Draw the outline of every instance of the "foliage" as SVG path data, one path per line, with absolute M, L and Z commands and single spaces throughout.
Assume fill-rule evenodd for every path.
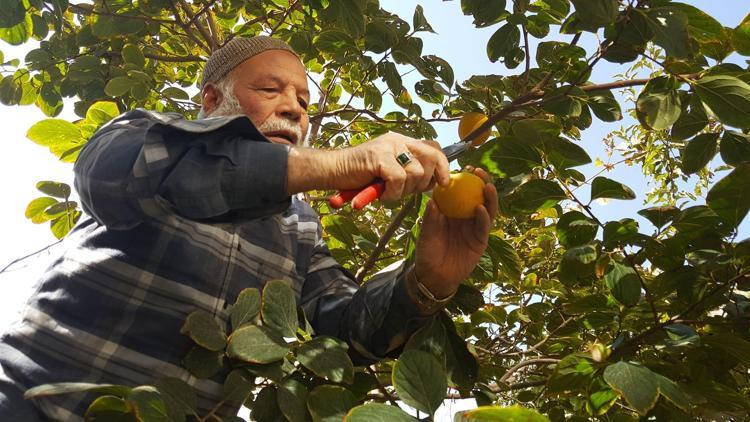
M 393 407 L 381 404 L 393 396 L 426 413 L 434 413 L 439 389 L 445 397 L 474 397 L 480 405 L 523 405 L 555 421 L 571 419 L 749 420 L 750 241 L 737 241 L 737 228 L 750 209 L 750 70 L 725 60 L 732 54 L 750 55 L 750 16 L 736 28 L 727 28 L 696 7 L 669 0 L 461 0 L 461 9 L 478 27 L 494 30 L 487 46 L 488 58 L 516 71 L 517 75 L 476 75 L 458 82 L 448 61 L 424 51 L 420 33 L 434 31 L 418 6 L 410 22 L 383 10 L 376 0 L 236 1 L 97 0 L 92 4 L 69 4 L 67 0 L 4 2 L 0 19 L 0 38 L 11 44 L 41 41 L 24 59 L 3 62 L 0 99 L 3 104 L 36 105 L 51 118 L 31 127 L 28 138 L 47 147 L 62 160 L 70 161 L 96 128 L 117 113 L 137 107 L 195 115 L 199 98 L 190 96 L 207 54 L 234 36 L 272 34 L 293 44 L 308 68 L 321 99 L 310 107 L 312 144 L 325 149 L 355 145 L 390 130 L 421 138 L 435 138 L 434 122 L 456 120 L 465 112 L 480 111 L 491 117 L 474 134 L 492 128 L 494 138 L 459 159 L 461 164 L 483 166 L 495 176 L 501 207 L 486 254 L 443 315 L 413 336 L 400 360 L 375 365 L 380 394 L 362 395 L 376 380 L 344 359 L 345 346 L 334 339 L 309 339 L 310 330 L 299 330 L 281 284 L 268 302 L 282 308 L 272 311 L 257 305 L 260 292 L 246 294 L 225 345 L 205 315 L 184 328 L 199 345 L 184 360 L 196 376 L 208 377 L 239 361 L 245 361 L 227 377 L 227 401 L 254 396 L 253 414 L 297 418 L 362 420 L 407 418 Z M 348 209 L 333 214 L 323 200 L 316 203 L 333 256 L 363 280 L 374 271 L 413 253 L 426 196 L 419 196 L 399 210 L 381 204 L 356 213 Z M 104 390 L 91 409 L 123 414 L 153 402 L 149 410 L 179 418 L 192 412 L 186 386 L 171 379 L 152 386 Z M 600 173 L 587 177 L 575 168 L 593 161 L 578 142 L 595 117 L 605 122 L 619 121 L 627 112 L 638 124 L 615 131 L 604 142 L 625 158 L 601 164 Z M 50 221 L 61 237 L 77 219 L 76 205 L 68 200 L 69 187 L 44 182 L 39 187 L 48 197 L 33 200 L 25 214 L 34 222 Z M 634 216 L 617 221 L 600 221 L 589 206 L 592 200 L 644 200 L 640 214 L 657 228 L 652 234 L 640 227 Z M 637 192 L 604 174 L 620 164 L 635 165 L 654 181 L 650 192 Z M 602 60 L 624 64 L 620 81 L 601 83 L 589 81 L 592 69 Z M 458 416 L 469 421 L 476 414 L 486 418 L 525 417 L 521 411 L 494 408 Z M 81 120 L 71 123 L 53 119 L 63 107 L 62 98 L 76 98 L 74 109 Z M 596 32 L 602 42 L 591 52 L 577 45 L 583 32 Z M 541 40 L 535 57 L 529 56 L 528 37 Z M 415 69 L 420 79 L 412 88 L 403 76 Z M 331 359 L 306 361 L 307 353 L 322 353 Z M 581 195 L 581 186 L 591 186 L 590 198 Z M 252 378 L 265 378 L 258 392 Z M 293 404 L 277 409 L 278 400 Z

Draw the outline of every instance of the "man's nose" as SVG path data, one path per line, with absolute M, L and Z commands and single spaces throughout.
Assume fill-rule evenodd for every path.
M 281 97 L 282 97 L 277 110 L 280 116 L 296 122 L 300 120 L 302 116 L 306 111 L 299 103 L 296 93 L 293 89 L 287 89 Z

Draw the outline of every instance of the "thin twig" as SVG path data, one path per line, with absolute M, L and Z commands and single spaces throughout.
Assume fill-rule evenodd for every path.
M 518 363 L 507 370 L 504 374 L 499 380 L 500 383 L 504 383 L 517 371 L 522 368 L 526 366 L 532 365 L 552 363 L 556 363 L 560 362 L 560 359 L 550 358 L 535 358 L 533 359 L 525 360 Z
M 356 282 L 361 283 L 364 278 L 377 261 L 378 257 L 383 251 L 396 231 L 400 226 L 401 223 L 406 216 L 421 198 L 421 194 L 417 194 L 413 199 L 406 202 L 398 213 L 387 227 L 383 234 L 380 238 L 375 248 L 368 257 L 364 264 L 359 270 L 356 275 Z
M 40 249 L 36 251 L 16 259 L 15 259 L 8 264 L 1 270 L 0 269 L 0 274 L 4 273 L 6 270 L 15 264 L 23 260 L 38 254 L 58 244 L 65 239 L 61 239 Z
M 377 384 L 378 388 L 382 393 L 384 397 L 388 399 L 393 406 L 398 406 L 396 399 L 385 387 L 380 381 L 377 376 L 377 375 L 371 366 L 368 366 L 366 369 L 374 378 Z

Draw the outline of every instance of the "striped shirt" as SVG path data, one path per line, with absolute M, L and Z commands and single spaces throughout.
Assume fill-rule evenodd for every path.
M 38 282 L 20 320 L 3 335 L 0 346 L 0 420 L 35 420 L 39 419 L 80 420 L 93 395 L 72 394 L 25 401 L 22 397 L 24 390 L 40 384 L 63 382 L 113 383 L 132 386 L 148 384 L 165 375 L 180 378 L 198 390 L 200 413 L 204 414 L 221 400 L 221 378 L 197 379 L 181 366 L 181 361 L 193 344 L 179 329 L 188 314 L 196 310 L 206 310 L 227 326 L 228 307 L 245 287 L 262 288 L 267 280 L 280 279 L 288 281 L 317 334 L 333 335 L 348 341 L 354 362 L 362 364 L 396 354 L 408 335 L 425 322 L 406 294 L 402 266 L 379 273 L 361 287 L 331 256 L 323 239 L 319 217 L 309 205 L 286 194 L 287 146 L 271 143 L 245 117 L 219 118 L 189 121 L 176 114 L 160 114 L 137 110 L 120 116 L 98 131 L 83 149 L 75 166 L 75 183 L 85 214 L 66 239 L 62 254 Z M 224 409 L 229 415 L 238 409 Z

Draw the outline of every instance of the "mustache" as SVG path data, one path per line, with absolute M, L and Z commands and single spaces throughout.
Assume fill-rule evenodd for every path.
M 296 139 L 295 144 L 299 144 L 303 139 L 303 133 L 300 125 L 284 119 L 277 119 L 269 119 L 259 126 L 258 129 L 261 133 L 268 133 L 280 131 L 284 131 L 293 133 Z

